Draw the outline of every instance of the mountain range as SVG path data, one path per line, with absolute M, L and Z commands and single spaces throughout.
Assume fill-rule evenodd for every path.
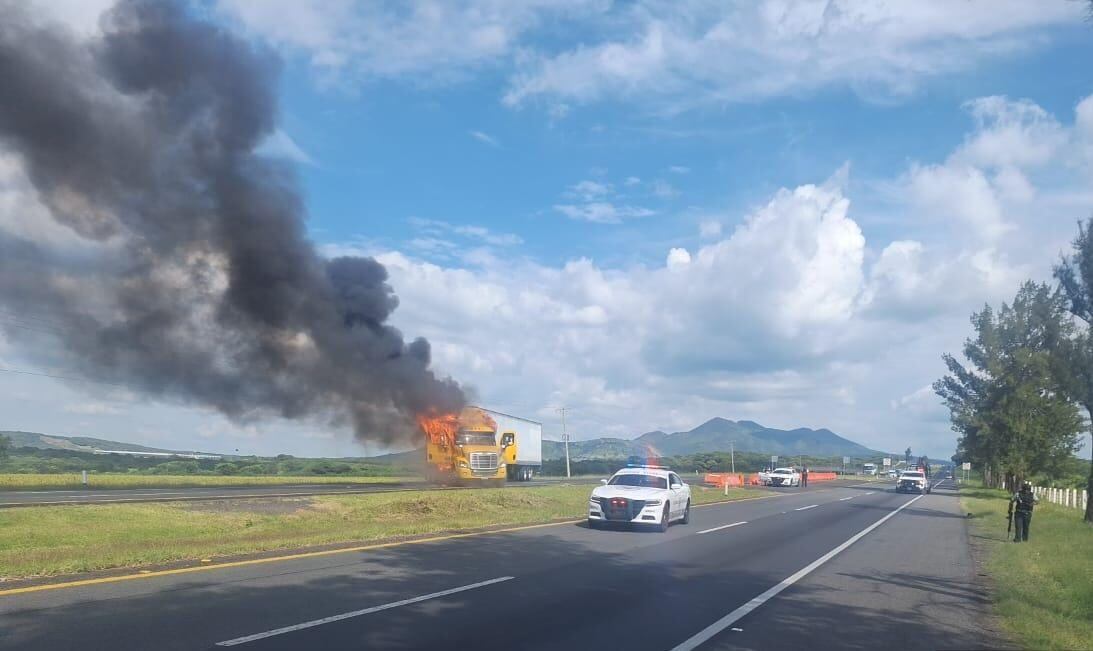
M 631 456 L 673 456 L 707 452 L 728 452 L 732 446 L 736 451 L 776 454 L 788 456 L 798 454 L 817 456 L 849 456 L 853 457 L 874 456 L 882 454 L 838 435 L 827 429 L 800 428 L 789 430 L 769 428 L 749 420 L 733 421 L 722 418 L 713 418 L 688 431 L 669 433 L 657 430 L 643 434 L 634 439 L 604 438 L 570 442 L 570 456 L 572 460 L 619 458 Z M 564 444 L 560 442 L 543 440 L 543 459 L 564 458 Z

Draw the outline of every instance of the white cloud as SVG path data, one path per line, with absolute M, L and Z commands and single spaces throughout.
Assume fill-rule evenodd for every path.
M 652 187 L 653 194 L 659 198 L 666 199 L 674 198 L 680 194 L 676 188 L 666 181 L 659 179 L 653 182 Z
M 679 270 L 689 265 L 691 261 L 691 257 L 688 251 L 682 248 L 672 248 L 669 253 L 666 260 L 666 265 L 669 270 Z
M 652 216 L 656 212 L 643 207 L 631 205 L 620 205 L 617 200 L 619 196 L 612 184 L 605 181 L 582 180 L 567 189 L 563 195 L 567 199 L 577 200 L 578 203 L 560 203 L 553 206 L 554 210 L 572 219 L 604 224 L 617 224 L 629 219 Z M 629 181 L 636 177 L 628 177 L 623 184 L 627 186 L 635 185 Z M 606 175 L 606 170 L 594 170 L 597 176 Z
M 567 196 L 580 199 L 584 201 L 592 201 L 604 198 L 613 194 L 613 189 L 611 185 L 604 183 L 588 180 L 583 180 L 572 186 L 567 193 Z
M 630 176 L 625 179 L 624 184 L 627 186 L 632 186 L 637 185 L 641 183 L 641 178 L 634 176 Z M 1093 121 L 1093 118 L 1090 120 Z M 1090 112 L 1093 113 L 1093 111 Z
M 677 165 L 673 165 L 668 168 L 669 171 L 675 174 L 687 174 L 690 172 L 690 168 L 688 167 Z
M 257 149 L 258 153 L 273 157 L 280 158 L 300 164 L 314 165 L 316 161 L 305 151 L 286 133 L 280 129 L 275 129 Z
M 955 221 L 969 227 L 975 236 L 992 241 L 1015 227 L 1007 220 L 994 188 L 984 173 L 978 168 L 949 163 L 941 165 L 913 166 L 908 175 L 908 187 L 912 200 L 918 209 L 933 219 Z
M 984 59 L 1013 56 L 1039 45 L 1043 28 L 1081 21 L 1081 4 L 1059 0 L 1031 3 L 1020 0 L 978 0 L 974 1 L 922 0 L 915 2 L 869 3 L 834 0 L 830 2 L 792 2 L 767 0 L 741 3 L 641 3 L 615 17 L 615 28 L 598 40 L 524 59 L 504 98 L 512 106 L 540 97 L 585 103 L 611 97 L 648 97 L 679 105 L 764 98 L 836 85 L 853 87 L 865 94 L 901 95 L 913 91 L 922 80 L 945 73 L 968 69 Z
M 1067 137 L 1064 129 L 1055 118 L 1038 105 L 1027 99 L 1012 101 L 1002 95 L 974 99 L 965 105 L 975 120 L 976 129 L 952 157 L 954 161 L 986 168 L 1002 167 L 1019 168 L 1039 166 L 1050 162 L 1065 144 Z
M 646 217 L 654 215 L 654 211 L 640 207 L 623 205 L 619 206 L 609 202 L 598 201 L 581 204 L 558 204 L 554 205 L 555 210 L 572 219 L 605 224 L 618 224 L 627 219 Z
M 357 2 L 350 0 L 218 0 L 219 11 L 246 30 L 269 41 L 283 49 L 302 54 L 324 78 L 337 82 L 410 77 L 428 81 L 450 81 L 469 71 L 512 57 L 526 34 L 556 17 L 585 14 L 599 9 L 599 0 L 531 0 L 523 3 L 492 0 L 458 0 L 450 2 L 417 1 L 405 3 Z
M 701 237 L 706 239 L 713 238 L 720 236 L 722 232 L 722 225 L 720 221 L 714 220 L 704 220 L 699 225 L 699 232 Z
M 498 140 L 492 136 L 484 132 L 476 130 L 473 130 L 468 132 L 471 137 L 483 143 L 493 147 L 500 147 L 500 144 Z

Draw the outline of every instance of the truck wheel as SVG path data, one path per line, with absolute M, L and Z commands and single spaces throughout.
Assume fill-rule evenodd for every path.
M 670 524 L 670 503 L 666 503 L 663 510 L 662 518 L 661 522 L 659 526 L 659 532 L 664 533 L 668 531 Z
M 690 520 L 689 518 L 690 512 L 690 507 L 691 505 L 688 499 L 684 512 L 683 516 L 681 520 L 681 524 L 685 525 L 689 524 Z

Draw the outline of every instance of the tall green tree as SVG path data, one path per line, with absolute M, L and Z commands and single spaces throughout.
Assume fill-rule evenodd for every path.
M 1079 233 L 1073 244 L 1073 255 L 1065 256 L 1054 272 L 1067 299 L 1070 312 L 1081 322 L 1082 327 L 1064 346 L 1059 358 L 1065 365 L 1066 380 L 1076 400 L 1081 403 L 1089 415 L 1091 440 L 1093 437 L 1093 233 L 1093 218 L 1084 223 L 1078 222 Z M 1093 498 L 1093 458 L 1091 458 L 1087 487 L 1088 495 Z M 1093 523 L 1093 500 L 1089 500 L 1084 515 L 1085 522 Z
M 6 459 L 8 455 L 10 450 L 11 444 L 10 438 L 5 435 L 0 435 L 0 459 Z
M 989 305 L 971 317 L 975 335 L 966 341 L 963 351 L 968 367 L 951 355 L 943 356 L 950 373 L 934 384 L 934 389 L 950 409 L 953 429 L 959 433 L 958 455 L 982 468 L 985 482 L 993 486 L 1012 486 L 1033 473 L 1051 472 L 1065 462 L 1077 448 L 1082 419 L 1061 374 L 1058 350 L 1073 337 L 1073 324 L 1068 314 L 1064 297 L 1048 285 L 1027 282 L 1021 288 L 1011 305 L 1003 304 L 996 313 Z

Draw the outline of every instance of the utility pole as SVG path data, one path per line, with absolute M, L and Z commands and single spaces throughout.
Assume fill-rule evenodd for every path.
M 730 441 L 731 468 L 731 472 L 735 475 L 734 447 L 735 441 Z
M 569 447 L 569 439 L 566 428 L 565 417 L 565 413 L 568 408 L 563 406 L 556 410 L 561 414 L 563 433 L 563 440 L 565 448 L 567 478 L 571 478 Z

